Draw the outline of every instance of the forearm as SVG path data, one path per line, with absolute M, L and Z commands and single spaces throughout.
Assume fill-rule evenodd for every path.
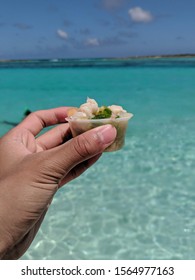
M 8 248 L 4 240 L 0 240 L 0 260 L 6 259 L 5 258 L 5 256 L 8 250 Z
M 8 233 L 6 233 L 5 228 L 5 218 L 4 220 L 0 214 L 0 260 L 4 258 L 5 254 L 6 254 L 9 247 L 8 240 Z M 3 202 L 1 200 L 0 203 L 0 213 L 4 213 L 5 209 L 4 208 Z
M 9 259 L 6 257 L 12 246 L 11 242 L 11 238 L 9 237 L 9 233 L 5 231 L 5 221 L 3 221 L 3 218 L 2 220 L 0 216 L 0 260 L 5 259 Z
M 0 260 L 9 260 L 20 259 L 18 258 L 22 255 L 20 255 L 17 249 L 17 246 L 12 246 L 6 239 L 5 241 L 1 239 L 0 242 Z

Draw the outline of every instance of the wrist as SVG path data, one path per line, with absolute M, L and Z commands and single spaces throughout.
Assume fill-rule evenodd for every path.
M 0 240 L 0 259 L 1 261 L 4 257 L 7 251 L 7 247 L 4 241 L 2 240 Z
M 4 259 L 8 259 L 6 257 L 12 246 L 11 242 L 8 237 L 8 233 L 6 233 L 1 227 L 0 232 L 0 260 Z

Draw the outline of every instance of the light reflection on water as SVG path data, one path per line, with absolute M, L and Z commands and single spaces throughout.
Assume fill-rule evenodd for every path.
M 143 132 L 132 136 L 129 129 L 124 149 L 119 152 L 104 154 L 97 164 L 89 170 L 80 178 L 61 189 L 55 198 L 40 232 L 33 245 L 24 258 L 29 259 L 39 258 L 54 259 L 194 259 L 195 223 L 194 213 L 195 209 L 195 194 L 194 190 L 195 176 L 191 169 L 195 167 L 195 148 L 193 144 L 194 134 L 177 125 L 173 127 L 168 125 L 152 132 L 146 133 L 143 143 Z M 166 143 L 162 137 L 169 133 Z M 181 129 L 186 134 L 180 135 Z
M 155 66 L 154 62 L 137 67 L 115 67 L 53 68 L 46 67 L 41 68 L 1 69 L 0 82 L 0 121 L 4 120 L 17 122 L 21 120 L 23 111 L 27 108 L 34 110 L 43 109 L 66 105 L 77 106 L 84 102 L 87 96 L 94 98 L 102 105 L 119 104 L 134 114 L 134 118 L 130 121 L 124 149 L 115 153 L 105 153 L 97 164 L 80 177 L 60 190 L 55 197 L 36 239 L 22 259 L 195 259 L 195 147 L 194 143 L 195 135 L 195 78 L 194 59 L 185 63 L 181 60 L 172 67 L 167 67 L 172 61 L 166 61 L 166 67 Z M 1 122 L 0 127 L 0 136 L 11 128 Z

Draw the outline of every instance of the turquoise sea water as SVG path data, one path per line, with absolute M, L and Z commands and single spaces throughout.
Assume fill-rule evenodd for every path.
M 178 59 L 141 59 L 112 61 L 104 60 L 97 60 L 39 61 L 0 63 L 0 122 L 4 121 L 17 122 L 21 120 L 23 112 L 26 108 L 33 110 L 45 109 L 64 105 L 77 106 L 84 102 L 87 96 L 94 98 L 102 105 L 119 104 L 134 114 L 134 118 L 130 121 L 127 133 L 125 147 L 120 151 L 113 153 L 105 153 L 98 163 L 80 177 L 62 188 L 56 195 L 38 234 L 30 248 L 22 259 L 195 259 L 195 58 Z M 4 123 L 0 123 L 0 136 L 5 133 L 12 127 Z

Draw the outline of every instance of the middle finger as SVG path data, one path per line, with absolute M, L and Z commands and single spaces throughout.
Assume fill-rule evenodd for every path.
M 71 138 L 72 138 L 68 122 L 64 124 L 58 125 L 45 133 L 37 138 L 36 137 L 36 142 L 40 149 L 43 150 L 47 150 L 55 147 L 58 146 Z

